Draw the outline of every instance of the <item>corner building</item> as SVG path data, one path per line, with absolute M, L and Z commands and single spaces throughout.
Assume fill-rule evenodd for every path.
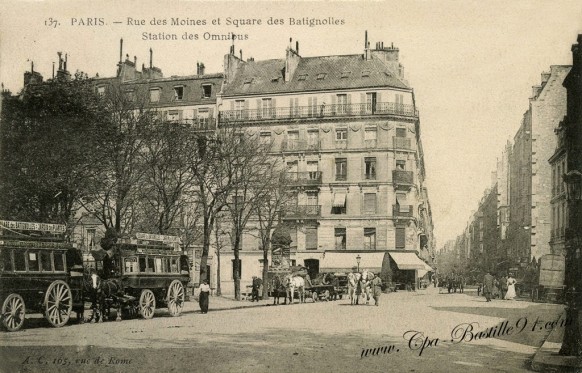
M 434 258 L 433 226 L 425 179 L 424 159 L 420 137 L 420 124 L 413 91 L 404 78 L 398 49 L 377 43 L 375 49 L 370 49 L 366 39 L 364 54 L 305 57 L 300 56 L 298 43 L 287 48 L 285 58 L 260 61 L 244 60 L 234 55 L 234 46 L 224 58 L 224 86 L 217 99 L 220 112 L 219 126 L 235 125 L 242 126 L 265 142 L 272 142 L 273 155 L 282 157 L 298 194 L 294 210 L 283 218 L 292 231 L 291 259 L 294 264 L 306 266 L 312 276 L 328 267 L 338 268 L 338 253 L 340 269 L 349 270 L 357 265 L 356 256 L 361 255 L 362 268 L 378 269 L 382 264 L 377 252 L 392 251 L 407 251 L 419 262 L 417 255 L 431 264 Z M 262 258 L 257 235 L 251 231 L 243 237 L 241 281 L 243 288 L 253 275 L 261 275 Z M 227 274 L 232 272 L 230 261 L 225 260 L 221 272 Z M 228 290 L 228 275 L 222 277 L 223 288 Z M 333 265 L 325 263 L 334 257 Z M 396 282 L 405 280 L 392 278 Z

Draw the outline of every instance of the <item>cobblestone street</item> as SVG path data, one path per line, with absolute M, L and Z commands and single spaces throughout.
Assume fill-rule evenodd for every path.
M 199 314 L 197 302 L 189 302 L 180 318 L 168 317 L 162 309 L 153 320 L 146 321 L 138 319 L 98 324 L 72 325 L 59 329 L 48 328 L 40 319 L 27 321 L 28 327 L 17 333 L 3 333 L 0 339 L 2 360 L 9 362 L 10 371 L 33 372 L 42 371 L 126 371 L 130 365 L 132 370 L 148 371 L 155 365 L 158 371 L 179 371 L 186 366 L 195 371 L 303 371 L 309 366 L 315 371 L 406 371 L 410 372 L 463 371 L 468 367 L 473 371 L 493 371 L 514 372 L 527 371 L 529 361 L 552 327 L 545 322 L 560 319 L 563 307 L 522 301 L 495 301 L 487 303 L 473 293 L 459 294 L 439 294 L 437 289 L 431 288 L 421 291 L 384 294 L 380 306 L 366 305 L 351 306 L 346 298 L 340 301 L 273 306 L 263 306 L 271 303 L 236 302 L 223 298 L 211 297 L 209 314 Z M 512 329 L 501 337 L 503 327 L 498 327 L 496 337 L 476 339 L 477 333 L 500 324 L 504 319 Z M 423 339 L 414 338 L 407 331 L 421 332 Z M 456 326 L 471 323 L 475 329 L 470 333 L 465 326 Z M 374 355 L 372 349 L 387 346 Z

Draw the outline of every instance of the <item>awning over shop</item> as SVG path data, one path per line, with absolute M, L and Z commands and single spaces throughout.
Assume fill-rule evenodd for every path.
M 333 207 L 344 207 L 345 205 L 346 198 L 346 194 L 344 193 L 335 193 L 334 196 L 333 203 Z
M 430 268 L 431 271 L 433 269 L 417 257 L 415 252 L 389 252 L 390 255 L 400 270 L 427 270 L 426 267 Z
M 325 252 L 323 259 L 320 261 L 319 270 L 321 272 L 351 272 L 353 268 L 359 266 L 355 257 L 360 256 L 360 263 L 359 267 L 361 271 L 367 270 L 378 274 L 381 270 L 385 252 L 361 252 L 353 251 L 351 252 Z

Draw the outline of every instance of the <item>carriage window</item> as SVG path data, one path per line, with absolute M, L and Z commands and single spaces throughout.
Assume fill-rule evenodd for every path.
M 177 273 L 178 271 L 178 267 L 177 260 L 176 258 L 172 258 L 171 261 L 171 272 L 173 273 Z
M 57 271 L 64 271 L 65 269 L 64 263 L 65 261 L 65 257 L 63 253 L 59 252 L 56 252 L 53 254 L 54 258 L 54 270 Z
M 157 273 L 161 273 L 163 272 L 162 263 L 162 258 L 155 258 L 155 271 L 153 271 Z
M 41 270 L 44 271 L 51 271 L 53 270 L 50 252 L 46 251 L 41 251 L 39 254 L 40 258 Z
M 36 252 L 28 252 L 28 270 L 31 271 L 39 271 L 39 264 L 38 253 Z
M 26 269 L 26 252 L 24 251 L 20 251 L 16 250 L 14 253 L 14 257 L 15 271 L 25 271 Z
M 170 268 L 168 264 L 169 263 L 169 259 L 167 258 L 163 258 L 163 263 L 162 261 L 163 268 L 163 272 L 167 273 L 171 272 L 170 271 L 169 267 Z
M 124 263 L 124 273 L 133 273 L 138 272 L 138 265 L 137 258 L 126 258 Z
M 147 260 L 148 267 L 147 268 L 147 272 L 154 272 L 154 258 L 148 257 Z
M 140 272 L 146 272 L 146 258 L 144 257 L 139 257 L 139 268 Z
M 12 259 L 11 250 L 6 249 L 2 249 L 2 261 L 3 271 L 13 271 Z

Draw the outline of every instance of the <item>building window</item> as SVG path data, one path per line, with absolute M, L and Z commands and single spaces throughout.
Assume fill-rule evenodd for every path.
M 86 231 L 85 246 L 89 251 L 94 250 L 96 244 L 95 240 L 96 234 L 96 229 L 87 229 Z
M 133 90 L 129 90 L 125 92 L 125 96 L 127 100 L 127 101 L 132 102 L 136 101 L 135 100 L 135 92 Z
M 376 250 L 376 228 L 364 228 L 364 249 L 367 250 Z
M 336 178 L 335 176 L 336 181 L 346 181 L 347 179 L 347 159 L 345 158 L 339 158 L 335 160 L 335 168 Z
M 327 74 L 325 73 L 318 73 L 316 79 L 319 80 L 324 80 Z
M 396 111 L 397 113 L 401 113 L 404 111 L 403 108 L 403 95 L 401 94 L 396 94 L 395 97 L 395 105 Z
M 396 128 L 396 137 L 406 137 L 406 128 Z
M 182 86 L 176 86 L 178 87 L 174 87 L 174 99 L 177 100 L 181 100 L 183 99 L 183 95 L 184 87 Z
M 289 131 L 287 134 L 287 150 L 298 150 L 299 146 L 299 132 L 297 131 Z
M 182 118 L 182 111 L 180 110 L 169 110 L 168 113 L 168 120 L 173 122 L 180 121 Z
M 334 229 L 335 243 L 335 249 L 338 250 L 345 250 L 346 248 L 346 228 L 336 228 Z
M 319 179 L 318 170 L 318 161 L 307 161 L 307 169 L 309 180 L 317 180 Z
M 202 85 L 203 93 L 202 98 L 211 98 L 212 92 L 212 85 L 210 84 L 204 84 Z
M 159 102 L 160 98 L 160 96 L 161 90 L 156 88 L 157 89 L 151 89 L 150 92 L 150 102 Z
M 347 129 L 337 129 L 336 132 L 336 141 L 347 141 L 347 133 L 348 135 Z
M 273 115 L 273 106 L 272 99 L 270 98 L 265 98 L 263 99 L 262 100 L 262 117 L 265 118 L 271 118 Z
M 341 73 L 341 78 L 348 78 L 351 74 L 351 72 L 349 71 L 345 71 Z
M 318 193 L 316 192 L 307 192 L 307 205 L 310 206 L 317 206 L 318 204 Z
M 335 215 L 347 214 L 346 213 L 346 193 L 335 193 L 333 197 L 332 209 L 331 213 Z
M 319 149 L 319 131 L 308 131 L 307 133 L 308 145 L 308 149 L 311 150 L 315 150 Z
M 307 74 L 300 74 L 302 75 L 298 75 L 298 81 L 305 81 L 307 77 Z
M 288 162 L 287 163 L 287 172 L 291 174 L 291 177 L 295 178 L 297 177 L 298 167 L 298 161 L 290 161 Z
M 337 106 L 336 110 L 337 114 L 346 114 L 347 112 L 347 105 L 348 103 L 347 94 L 338 94 L 337 97 Z
M 97 88 L 97 93 L 99 96 L 103 96 L 105 93 L 105 86 L 100 86 L 98 87 Z
M 406 161 L 404 160 L 396 160 L 396 170 L 403 171 L 407 170 L 406 169 Z
M 365 179 L 368 180 L 375 180 L 376 178 L 376 158 L 374 157 L 367 157 L 363 160 L 365 160 Z
M 396 227 L 395 230 L 395 245 L 396 249 L 405 249 L 405 227 Z
M 209 109 L 205 108 L 207 109 L 198 109 L 197 117 L 199 128 L 207 128 L 210 124 L 210 113 Z
M 377 145 L 377 129 L 375 128 L 367 128 L 364 133 L 365 137 L 365 147 L 368 148 L 375 148 Z
M 411 206 L 408 204 L 407 197 L 406 193 L 397 193 L 396 196 L 396 203 L 398 210 L 398 212 L 406 213 L 410 213 L 411 211 Z
M 317 227 L 306 227 L 306 247 L 305 245 L 306 250 L 317 250 L 318 246 Z
M 235 115 L 237 119 L 241 119 L 243 116 L 243 114 L 245 106 L 245 100 L 235 100 L 234 105 Z
M 242 260 L 240 259 L 238 259 L 238 277 L 239 279 L 242 278 Z M 236 272 L 235 263 L 235 259 L 232 259 L 232 277 L 234 280 L 235 276 L 235 270 Z
M 365 193 L 364 196 L 364 213 L 367 214 L 376 214 L 377 203 L 376 202 L 376 193 Z
M 369 113 L 375 113 L 376 109 L 377 101 L 376 103 L 377 98 L 377 94 L 374 92 L 370 93 L 366 93 L 366 111 Z

